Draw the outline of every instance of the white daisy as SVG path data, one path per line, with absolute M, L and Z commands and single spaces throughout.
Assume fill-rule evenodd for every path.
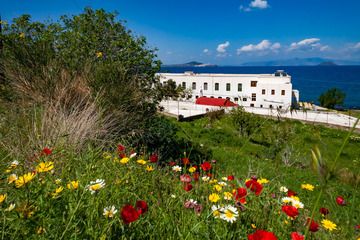
M 114 216 L 118 211 L 115 207 L 116 206 L 113 206 L 109 207 L 105 207 L 103 211 L 103 215 L 108 218 L 113 218 Z
M 238 216 L 238 212 L 236 208 L 230 205 L 229 205 L 225 207 L 224 206 L 223 212 L 220 216 L 220 218 L 228 222 L 232 223 L 236 220 Z
M 281 186 L 283 187 L 280 187 L 280 192 L 288 193 L 286 192 L 288 192 L 288 188 L 284 187 L 286 186 Z
M 208 182 L 210 179 L 211 178 L 207 176 L 203 176 L 202 179 L 204 182 Z
M 91 193 L 92 194 L 96 193 L 100 189 L 105 187 L 105 180 L 101 179 L 97 179 L 96 181 L 90 181 L 90 184 L 86 186 L 86 187 Z
M 182 169 L 183 168 L 177 165 L 175 166 L 174 167 L 173 165 L 172 170 L 176 172 L 180 172 Z

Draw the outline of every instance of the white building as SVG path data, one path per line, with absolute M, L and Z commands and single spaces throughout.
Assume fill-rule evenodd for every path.
M 176 82 L 176 84 L 188 89 L 192 89 L 192 94 L 191 98 L 195 100 L 197 98 L 203 96 L 213 98 L 226 98 L 242 106 L 250 107 L 269 108 L 281 108 L 285 109 L 290 107 L 299 97 L 297 89 L 293 94 L 291 77 L 283 71 L 279 70 L 273 74 L 196 74 L 192 72 L 179 73 L 160 73 L 160 80 L 162 83 L 171 79 Z

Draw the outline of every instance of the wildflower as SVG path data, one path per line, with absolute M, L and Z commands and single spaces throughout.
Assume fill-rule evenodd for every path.
M 218 183 L 219 185 L 223 187 L 228 185 L 227 184 L 227 183 L 222 181 Z
M 173 165 L 172 170 L 176 172 L 180 172 L 182 169 L 183 168 L 177 165 L 175 166 L 174 167 Z
M 292 232 L 291 235 L 291 240 L 304 240 L 304 236 L 296 232 Z
M 319 229 L 319 224 L 313 220 L 311 218 L 311 221 L 309 217 L 307 220 L 307 224 L 305 225 L 309 226 L 309 231 L 313 232 L 317 232 Z
M 345 206 L 346 204 L 346 202 L 342 196 L 338 196 L 336 199 L 336 203 L 341 206 Z
M 148 206 L 146 202 L 147 201 L 142 200 L 138 200 L 136 203 L 136 207 L 138 212 L 139 212 L 140 215 L 143 214 L 148 211 Z
M 217 179 L 213 179 L 208 182 L 211 184 L 217 183 Z
M 91 193 L 92 194 L 93 194 L 100 190 L 100 189 L 105 187 L 105 181 L 102 179 L 98 179 L 95 181 L 91 181 L 89 185 L 86 186 L 86 187 Z
M 191 167 L 187 170 L 191 173 L 195 172 L 196 170 L 196 168 L 192 166 L 193 167 Z
M 54 192 L 52 194 L 53 198 L 57 197 L 64 189 L 61 185 L 60 187 L 56 188 Z
M 1 194 L 0 197 L 0 204 L 5 201 L 5 200 L 7 196 L 7 194 Z
M 289 217 L 294 218 L 299 214 L 298 209 L 296 207 L 288 205 L 284 205 L 283 207 L 282 205 L 282 211 L 288 215 Z
M 128 163 L 130 159 L 126 157 L 125 157 L 121 159 L 120 162 L 122 164 L 127 164 Z
M 233 181 L 235 179 L 233 175 L 229 175 L 227 178 L 228 181 Z
M 133 206 L 129 205 L 126 205 L 122 208 L 121 213 L 121 217 L 123 220 L 125 224 L 130 224 L 130 223 L 135 221 L 139 218 L 140 214 Z
M 274 233 L 263 230 L 257 230 L 255 233 L 251 234 L 248 235 L 248 240 L 277 240 L 277 238 L 274 234 Z
M 251 179 L 252 180 L 247 181 L 245 184 L 248 189 L 249 187 L 251 191 L 255 192 L 256 196 L 260 195 L 261 192 L 263 188 L 263 186 L 255 180 Z
M 41 226 L 40 225 L 37 229 L 36 233 L 39 235 L 40 235 L 46 232 L 45 228 Z
M 213 216 L 216 218 L 220 218 L 221 213 L 220 212 L 221 208 L 219 206 L 213 205 L 211 208 Z
M 188 208 L 193 208 L 197 205 L 197 201 L 196 201 L 192 199 L 185 201 L 184 206 L 184 207 L 190 209 Z
M 176 195 L 172 194 L 171 195 L 170 194 L 171 198 L 176 198 Z
M 216 184 L 215 186 L 214 184 L 214 188 L 213 186 L 214 190 L 215 190 L 219 192 L 223 191 L 222 190 L 222 186 L 218 184 Z
M 213 193 L 209 195 L 209 200 L 214 203 L 215 203 L 220 200 L 220 198 L 218 194 L 214 193 Z
M 158 155 L 156 153 L 152 153 L 154 154 L 150 155 L 150 160 L 149 158 L 150 162 L 155 163 L 158 161 Z
M 78 189 L 79 185 L 79 181 L 72 181 L 67 184 L 67 188 L 71 190 L 74 190 Z
M 154 170 L 155 169 L 151 166 L 147 165 L 146 167 L 146 171 L 148 171 L 149 172 Z
M 10 167 L 12 168 L 16 168 L 19 164 L 20 163 L 16 160 L 15 160 L 11 162 Z
M 195 182 L 196 180 L 196 183 L 199 179 L 200 174 L 198 172 L 194 172 L 196 173 L 193 173 L 193 178 Z
M 234 193 L 235 200 L 240 202 L 241 203 L 246 203 L 246 199 L 247 191 L 245 188 L 238 188 L 236 192 L 236 189 Z
M 54 166 L 53 162 L 42 162 L 36 167 L 36 171 L 40 173 L 45 172 L 51 171 L 54 167 Z
M 8 208 L 7 208 L 4 210 L 9 212 L 12 211 L 15 207 L 16 205 L 13 203 L 11 203 Z
M 251 224 L 251 227 L 254 229 L 256 229 L 256 225 L 255 224 Z
M 336 224 L 329 220 L 325 219 L 324 218 L 321 222 L 323 227 L 328 230 L 331 231 L 336 230 L 337 226 Z
M 103 53 L 101 52 L 97 52 L 96 55 L 97 58 L 102 58 L 103 57 Z
M 136 152 L 132 152 L 134 153 L 131 153 L 129 157 L 130 159 L 136 157 L 137 153 Z
M 329 214 L 329 210 L 330 209 L 324 208 L 323 207 L 319 209 L 319 212 L 324 216 L 328 214 Z
M 204 182 L 208 182 L 210 179 L 211 178 L 207 176 L 203 176 L 202 179 Z
M 207 171 L 211 170 L 212 167 L 210 163 L 206 161 L 200 165 L 203 171 Z
M 300 201 L 300 198 L 296 196 L 291 196 L 290 198 L 294 201 Z
M 293 199 L 289 197 L 284 197 L 280 200 L 284 203 L 287 204 L 292 203 Z
M 180 181 L 183 182 L 187 183 L 191 182 L 191 178 L 190 175 L 186 174 L 184 174 L 180 176 Z
M 295 196 L 298 194 L 290 189 L 288 189 L 287 194 L 288 197 Z
M 145 160 L 141 159 L 136 161 L 138 162 L 137 163 L 141 165 L 145 165 L 147 162 Z
M 32 180 L 35 176 L 35 174 L 31 172 L 28 173 L 24 175 L 19 177 L 15 182 L 16 187 L 19 188 L 21 187 Z
M 59 178 L 55 180 L 55 184 L 58 184 L 56 185 L 61 184 L 62 180 Z
M 224 192 L 224 199 L 227 200 L 231 200 L 233 198 L 233 194 L 229 192 Z
M 10 184 L 16 181 L 18 178 L 16 174 L 11 174 L 10 176 L 9 174 L 8 180 L 8 184 Z
M 261 184 L 265 184 L 269 182 L 269 180 L 265 178 L 260 178 L 262 179 L 258 179 L 257 182 Z
M 313 191 L 314 190 L 314 186 L 310 184 L 303 184 L 302 183 L 301 188 L 306 190 Z
M 24 39 L 25 37 L 25 33 L 23 32 L 22 31 L 19 35 L 20 38 Z
M 188 183 L 185 183 L 184 187 L 183 187 L 185 191 L 191 191 L 193 187 L 192 184 Z
M 220 218 L 228 222 L 232 223 L 237 220 L 236 219 L 238 216 L 238 212 L 236 208 L 232 206 L 228 206 L 224 208 L 223 214 L 220 215 Z
M 170 161 L 169 163 L 169 167 L 170 166 L 172 167 L 176 165 L 176 162 L 174 161 Z
M 115 207 L 116 206 L 112 206 L 110 207 L 105 207 L 103 210 L 103 216 L 105 216 L 107 218 L 113 218 L 114 216 L 118 211 Z
M 201 213 L 203 209 L 203 206 L 201 204 L 197 204 L 194 206 L 194 210 L 195 214 L 199 216 Z
M 280 192 L 282 192 L 287 193 L 288 191 L 288 190 L 285 186 L 281 186 L 283 187 L 280 187 Z
M 185 157 L 181 159 L 183 164 L 183 165 L 187 165 L 191 163 L 190 162 L 189 158 Z
M 117 147 L 118 152 L 122 152 L 126 149 L 125 146 L 121 145 L 123 144 L 118 144 Z
M 44 148 L 43 149 L 41 153 L 41 155 L 43 155 L 48 156 L 52 154 L 52 150 L 50 148 L 46 147 Z
M 304 204 L 302 202 L 295 200 L 292 201 L 292 206 L 296 207 L 297 209 L 301 208 L 302 210 L 304 208 Z

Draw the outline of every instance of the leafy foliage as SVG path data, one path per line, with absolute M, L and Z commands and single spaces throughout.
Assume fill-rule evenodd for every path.
M 332 88 L 320 95 L 319 99 L 320 105 L 324 107 L 333 109 L 335 106 L 339 105 L 339 106 L 343 105 L 346 94 L 344 92 L 337 88 Z
M 248 113 L 242 108 L 244 107 L 239 107 L 232 110 L 231 115 L 232 121 L 235 127 L 238 131 L 240 135 L 245 136 L 249 136 L 253 133 L 260 127 L 260 123 L 258 119 L 254 114 Z

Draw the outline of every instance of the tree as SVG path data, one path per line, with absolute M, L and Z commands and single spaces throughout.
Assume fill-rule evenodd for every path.
M 133 35 L 124 25 L 123 21 L 118 20 L 115 13 L 109 13 L 102 9 L 96 10 L 86 8 L 83 13 L 73 16 L 62 16 L 58 22 L 54 23 L 50 22 L 44 23 L 31 21 L 31 15 L 23 15 L 12 20 L 12 24 L 4 26 L 3 31 L 0 35 L 0 39 L 3 44 L 3 49 L 0 54 L 0 67 L 7 72 L 16 73 L 15 77 L 28 80 L 27 84 L 42 90 L 42 94 L 52 96 L 57 85 L 56 81 L 57 77 L 47 78 L 43 73 L 59 75 L 63 69 L 74 75 L 82 75 L 86 72 L 87 85 L 91 90 L 93 96 L 101 96 L 101 101 L 97 103 L 104 107 L 118 119 L 130 119 L 123 127 L 132 132 L 136 128 L 138 129 L 145 126 L 145 122 L 156 114 L 156 107 L 162 95 L 157 91 L 156 86 L 160 84 L 155 74 L 159 71 L 161 62 L 157 60 L 156 49 L 147 48 L 145 37 Z M 12 94 L 12 99 L 23 98 L 23 94 L 17 92 L 13 85 L 14 74 L 5 74 L 4 89 Z M 30 82 L 34 79 L 48 79 L 46 81 Z
M 332 88 L 328 90 L 320 95 L 319 100 L 321 106 L 324 107 L 334 109 L 335 106 L 338 105 L 342 106 L 343 105 L 346 94 L 344 92 L 337 88 Z

